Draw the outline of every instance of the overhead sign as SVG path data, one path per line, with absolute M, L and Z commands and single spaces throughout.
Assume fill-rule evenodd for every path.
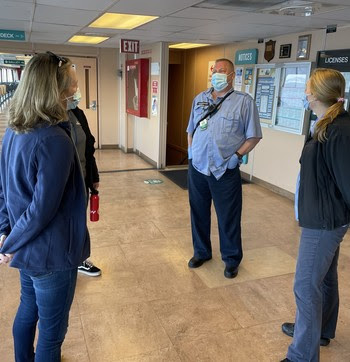
M 236 51 L 235 58 L 235 63 L 236 65 L 245 64 L 257 64 L 258 56 L 258 49 L 244 49 L 246 50 L 242 50 Z
M 139 54 L 140 50 L 140 42 L 139 40 L 121 39 L 120 42 L 120 52 L 123 53 L 128 53 Z
M 17 65 L 24 66 L 25 64 L 26 63 L 22 60 L 10 59 L 4 59 L 4 64 L 7 65 Z
M 20 41 L 25 41 L 25 33 L 24 31 L 12 30 L 6 30 L 0 29 L 0 40 Z
M 340 50 L 331 50 L 319 51 L 317 54 L 317 67 L 332 68 L 341 71 L 350 71 L 350 49 L 342 49 Z

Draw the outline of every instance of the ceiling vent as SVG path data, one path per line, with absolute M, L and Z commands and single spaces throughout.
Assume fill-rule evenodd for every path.
M 219 9 L 224 10 L 271 14 L 285 16 L 311 16 L 315 14 L 321 14 L 336 10 L 343 9 L 344 5 L 327 4 L 321 2 L 302 0 L 290 0 L 286 1 L 280 0 L 260 0 L 262 1 L 254 0 L 206 0 L 192 7 L 200 8 Z

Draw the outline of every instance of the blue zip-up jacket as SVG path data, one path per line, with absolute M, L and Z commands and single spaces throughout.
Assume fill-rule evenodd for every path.
M 90 255 L 90 240 L 86 224 L 86 198 L 84 181 L 82 176 L 79 162 L 74 145 L 69 135 L 69 127 L 68 122 L 63 122 L 56 126 L 43 125 L 28 133 L 19 134 L 7 128 L 3 141 L 1 156 L 0 177 L 0 234 L 8 235 L 0 252 L 14 254 L 11 266 L 16 268 L 41 272 L 60 271 L 71 269 L 79 266 Z

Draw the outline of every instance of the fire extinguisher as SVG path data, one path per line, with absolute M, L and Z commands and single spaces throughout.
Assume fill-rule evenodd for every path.
M 90 221 L 95 222 L 99 220 L 99 198 L 98 191 L 94 189 L 91 191 L 90 202 Z

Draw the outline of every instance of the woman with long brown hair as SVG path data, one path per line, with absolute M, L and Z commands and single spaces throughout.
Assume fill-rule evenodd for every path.
M 21 291 L 20 303 L 13 326 L 15 357 L 16 362 L 57 362 L 61 360 L 61 347 L 67 331 L 69 312 L 74 296 L 77 274 L 77 268 L 90 254 L 90 241 L 86 225 L 86 205 L 85 186 L 75 148 L 70 136 L 67 112 L 67 102 L 77 90 L 77 80 L 75 72 L 69 59 L 50 54 L 36 54 L 26 66 L 24 73 L 11 103 L 9 113 L 9 125 L 4 137 L 1 155 L 0 182 L 0 264 L 10 262 L 12 267 L 18 268 L 20 273 Z M 37 323 L 39 328 L 39 333 L 35 351 L 34 345 Z
M 341 73 L 335 70 L 318 68 L 314 71 L 307 83 L 304 104 L 305 108 L 312 110 L 318 117 L 304 146 L 300 160 L 301 167 L 300 178 L 296 193 L 297 207 L 297 218 L 302 229 L 294 285 L 294 290 L 297 308 L 296 313 L 295 323 L 284 323 L 281 330 L 286 334 L 293 337 L 293 341 L 288 350 L 287 358 L 282 361 L 310 361 L 315 362 L 319 361 L 320 345 L 326 346 L 335 336 L 338 315 L 339 303 L 337 268 L 340 244 L 348 228 L 350 220 L 350 114 L 344 110 L 344 98 L 345 80 Z

